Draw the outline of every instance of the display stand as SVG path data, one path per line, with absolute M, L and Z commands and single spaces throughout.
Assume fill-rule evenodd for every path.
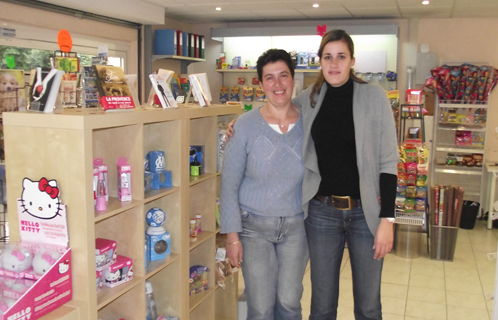
M 175 109 L 136 109 L 130 112 L 103 113 L 93 109 L 66 109 L 60 114 L 45 114 L 29 112 L 4 113 L 4 123 L 7 177 L 7 203 L 13 208 L 22 190 L 21 182 L 23 177 L 41 177 L 56 178 L 60 186 L 61 197 L 68 209 L 69 245 L 72 251 L 73 300 L 42 318 L 47 319 L 145 319 L 145 281 L 152 282 L 159 314 L 168 314 L 184 320 L 216 320 L 215 304 L 226 299 L 229 304 L 233 299 L 218 291 L 213 272 L 209 276 L 209 290 L 190 296 L 188 279 L 189 267 L 196 264 L 204 265 L 214 271 L 216 233 L 215 204 L 216 192 L 220 174 L 217 170 L 217 122 L 220 117 L 239 115 L 241 107 L 215 106 L 204 108 L 193 106 L 187 108 L 183 106 Z M 104 288 L 96 295 L 95 242 L 96 237 L 113 239 L 117 242 L 119 254 L 133 259 L 134 279 L 114 288 Z M 145 213 L 153 207 L 161 207 L 166 213 L 165 230 L 171 234 L 171 257 L 150 263 L 146 272 L 144 251 Z M 165 152 L 166 169 L 172 171 L 173 188 L 144 192 L 144 156 L 151 150 L 161 150 Z M 109 169 L 109 202 L 105 211 L 96 211 L 93 202 L 93 161 L 94 157 L 102 157 Z M 127 157 L 131 168 L 131 189 L 132 201 L 122 202 L 117 199 L 116 157 Z M 196 177 L 189 176 L 189 145 L 205 145 L 206 174 Z M 198 214 L 202 215 L 202 231 L 196 242 L 189 242 L 189 219 Z M 19 239 L 19 228 L 16 215 L 9 217 L 11 242 Z

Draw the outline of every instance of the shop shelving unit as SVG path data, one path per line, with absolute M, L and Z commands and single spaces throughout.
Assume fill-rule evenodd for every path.
M 465 200 L 479 201 L 482 208 L 483 200 L 484 180 L 485 161 L 484 156 L 486 148 L 486 130 L 487 118 L 485 123 L 476 124 L 440 122 L 438 118 L 434 122 L 434 131 L 431 170 L 432 181 L 431 185 L 441 184 L 462 186 L 465 191 Z M 458 153 L 467 154 L 478 153 L 483 155 L 482 167 L 449 166 L 445 165 L 447 153 Z M 458 112 L 472 112 L 478 109 L 484 109 L 488 112 L 488 104 L 456 104 L 437 101 L 436 105 L 435 118 L 440 116 L 445 110 L 454 109 Z M 482 133 L 484 140 L 482 146 L 464 146 L 456 145 L 455 140 L 455 134 L 457 130 L 462 130 Z
M 215 320 L 215 303 L 233 303 L 233 297 L 217 291 L 213 271 L 209 276 L 209 290 L 189 297 L 188 269 L 191 265 L 202 264 L 214 271 L 216 233 L 215 199 L 219 175 L 216 171 L 217 147 L 217 117 L 240 114 L 240 108 L 216 105 L 206 108 L 191 105 L 174 109 L 139 109 L 129 112 L 107 114 L 91 109 L 64 110 L 61 114 L 46 114 L 25 112 L 3 113 L 8 199 L 9 208 L 16 208 L 16 200 L 21 195 L 23 177 L 37 179 L 43 177 L 57 180 L 60 187 L 61 200 L 68 208 L 69 244 L 72 250 L 73 300 L 42 319 L 116 319 L 120 317 L 127 319 L 145 319 L 145 280 L 152 281 L 159 314 L 178 316 L 183 320 Z M 114 288 L 104 288 L 97 296 L 95 288 L 95 237 L 103 237 L 117 240 L 118 253 L 133 258 L 134 280 Z M 171 258 L 150 263 L 146 272 L 144 246 L 145 214 L 151 207 L 161 207 L 166 213 L 165 229 L 171 234 Z M 164 150 L 166 155 L 166 169 L 172 171 L 173 188 L 144 192 L 143 160 L 150 150 Z M 102 157 L 109 168 L 109 199 L 107 211 L 96 212 L 93 204 L 92 163 L 93 157 Z M 132 202 L 120 202 L 117 198 L 116 157 L 127 157 L 132 169 Z M 190 144 L 205 144 L 206 173 L 196 178 L 189 176 L 189 148 Z M 189 243 L 189 218 L 202 213 L 202 232 L 197 242 Z M 10 240 L 19 240 L 17 216 L 14 211 L 9 214 Z

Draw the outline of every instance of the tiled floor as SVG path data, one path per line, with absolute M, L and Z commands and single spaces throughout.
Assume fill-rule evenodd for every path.
M 431 260 L 423 243 L 421 257 L 410 259 L 398 257 L 395 253 L 391 253 L 385 258 L 382 283 L 383 320 L 492 320 L 493 306 L 493 300 L 486 297 L 493 294 L 496 265 L 496 260 L 488 260 L 488 253 L 497 253 L 498 229 L 488 230 L 484 221 L 478 220 L 474 229 L 470 230 L 459 229 L 453 262 Z M 346 249 L 343 261 L 340 282 L 340 295 L 338 313 L 338 320 L 354 320 L 351 272 L 348 254 Z M 311 286 L 308 269 L 305 275 L 304 282 L 304 292 L 302 300 L 303 318 L 308 320 L 311 294 Z M 242 276 L 239 276 L 239 293 L 243 291 L 244 286 Z

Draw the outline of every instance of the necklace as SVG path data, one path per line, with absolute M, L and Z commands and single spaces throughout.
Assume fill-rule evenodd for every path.
M 278 120 L 279 123 L 277 124 L 280 128 L 284 128 L 286 124 L 285 123 L 289 117 L 290 116 L 287 116 L 283 119 L 278 119 L 280 118 L 276 117 L 267 109 L 267 112 L 270 117 L 274 119 Z

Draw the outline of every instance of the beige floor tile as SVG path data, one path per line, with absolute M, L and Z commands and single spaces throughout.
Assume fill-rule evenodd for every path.
M 404 285 L 408 285 L 410 276 L 411 275 L 407 273 L 395 272 L 389 272 L 389 274 L 383 274 L 382 279 L 382 283 L 388 283 Z
M 487 260 L 489 261 L 479 261 L 476 263 L 479 274 L 488 273 L 495 273 L 496 271 L 496 260 L 491 261 Z
M 445 271 L 445 279 L 466 279 L 474 281 L 475 279 L 480 280 L 479 275 L 476 269 L 463 268 L 459 267 L 456 267 L 452 268 L 447 268 Z
M 381 298 L 382 306 L 382 312 L 384 313 L 400 315 L 404 315 L 407 301 L 406 299 L 402 299 L 387 297 L 382 296 Z
M 412 274 L 423 275 L 439 277 L 444 277 L 444 265 L 441 263 L 440 265 L 434 264 L 429 264 L 424 263 L 420 264 L 412 264 L 411 273 Z
M 445 292 L 444 290 L 432 289 L 433 288 L 414 287 L 410 286 L 408 290 L 407 300 L 409 300 L 434 303 L 437 304 L 446 304 Z
M 487 309 L 489 313 L 490 311 L 492 315 L 493 311 L 494 305 L 494 300 L 490 299 L 492 300 L 487 300 L 486 303 Z
M 448 319 L 455 320 L 489 320 L 490 318 L 487 310 L 483 309 L 475 309 L 459 307 L 452 306 L 448 306 L 447 310 L 448 318 Z
M 457 242 L 455 248 L 455 252 L 466 252 L 464 253 L 472 252 L 473 250 L 472 245 L 470 242 L 462 243 Z
M 408 286 L 404 285 L 385 283 L 384 282 L 381 286 L 381 296 L 384 297 L 396 298 L 401 299 L 405 299 L 407 298 Z
M 444 290 L 445 288 L 445 283 L 444 278 L 424 275 L 412 274 L 410 277 L 409 286 L 412 287 L 422 287 L 435 289 Z
M 495 272 L 485 272 L 480 274 L 481 283 L 482 289 L 484 292 L 494 292 L 495 276 Z
M 389 272 L 393 271 L 398 272 L 410 273 L 411 267 L 411 260 L 407 259 L 404 261 L 394 260 L 384 261 L 383 266 L 383 273 Z
M 406 316 L 405 315 L 404 320 L 431 320 L 427 318 L 423 318 L 415 317 Z
M 446 305 L 441 304 L 437 304 L 425 302 L 407 300 L 406 307 L 405 318 L 406 320 L 406 316 L 431 320 L 447 320 L 446 313 Z
M 482 294 L 483 290 L 480 281 L 470 280 L 462 278 L 454 278 L 452 279 L 447 279 L 445 283 L 445 285 L 446 291 L 450 291 L 467 293 L 478 294 Z
M 473 253 L 469 253 L 469 255 L 464 257 L 460 257 L 456 256 L 454 257 L 453 261 L 446 261 L 444 262 L 445 270 L 449 268 L 464 268 L 475 269 L 477 265 L 473 255 Z
M 485 299 L 483 294 L 475 294 L 447 291 L 446 296 L 448 306 L 455 306 L 467 308 L 486 309 Z
M 337 310 L 337 319 L 351 320 L 355 320 L 354 313 L 354 309 L 349 307 L 348 307 L 339 306 Z
M 404 320 L 404 316 L 402 315 L 390 314 L 383 312 L 382 317 L 383 320 Z
M 354 308 L 354 300 L 352 292 L 347 292 L 349 293 L 343 293 L 339 295 L 339 297 L 338 306 L 350 308 Z

